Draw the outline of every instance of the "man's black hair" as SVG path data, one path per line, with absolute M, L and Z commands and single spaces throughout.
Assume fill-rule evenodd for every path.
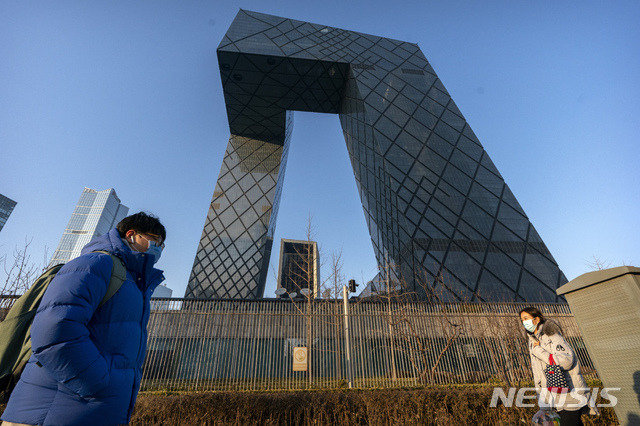
M 118 223 L 117 228 L 121 238 L 125 238 L 126 232 L 130 230 L 136 231 L 137 233 L 157 235 L 161 237 L 163 244 L 166 239 L 166 231 L 164 226 L 162 225 L 157 217 L 144 212 L 140 212 L 133 215 L 127 216 Z

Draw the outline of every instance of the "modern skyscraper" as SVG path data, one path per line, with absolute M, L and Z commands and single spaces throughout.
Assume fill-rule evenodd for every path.
M 300 294 L 301 289 L 309 289 L 311 297 L 318 297 L 320 280 L 319 278 L 320 270 L 320 262 L 317 243 L 313 241 L 302 241 L 286 239 L 282 239 L 281 243 L 278 276 L 278 288 L 284 288 L 289 294 L 296 293 Z
M 427 298 L 433 295 L 452 300 L 558 301 L 554 289 L 568 281 L 417 44 L 242 10 L 233 21 L 217 51 L 231 134 L 188 284 L 186 297 L 260 298 L 263 294 L 291 133 L 293 110 L 332 113 L 339 115 L 377 261 L 386 281 Z
M 9 198 L 0 194 L 0 232 L 4 226 L 17 203 Z
M 171 302 L 167 300 L 153 300 L 156 299 L 171 298 L 172 294 L 172 290 L 163 283 L 158 285 L 152 294 L 151 299 L 151 310 L 169 310 L 171 307 Z
M 67 262 L 79 256 L 83 247 L 93 238 L 105 234 L 121 220 L 127 216 L 129 208 L 121 204 L 114 189 L 98 191 L 85 187 L 61 239 L 59 244 L 53 255 L 50 265 Z

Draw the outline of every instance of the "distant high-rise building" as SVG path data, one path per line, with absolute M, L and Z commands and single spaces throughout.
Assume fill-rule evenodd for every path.
M 151 298 L 171 298 L 172 296 L 172 289 L 171 289 L 163 283 L 163 284 L 158 285 L 152 294 Z
M 386 294 L 393 290 L 389 288 L 393 283 L 387 281 L 385 275 L 379 272 L 374 278 L 367 283 L 364 289 L 360 292 L 359 297 L 364 298 L 376 296 Z
M 17 203 L 14 201 L 0 194 L 0 232 L 2 229 Z
M 84 188 L 81 196 L 49 265 L 67 262 L 79 256 L 83 247 L 94 237 L 103 235 L 116 226 L 118 222 L 127 216 L 129 209 L 121 203 L 114 189 L 99 191 L 88 188 Z
M 293 110 L 338 114 L 378 265 L 388 286 L 429 298 L 438 296 L 439 300 L 561 302 L 554 290 L 568 281 L 507 184 L 417 44 L 274 16 L 241 10 L 216 50 L 231 133 L 185 294 L 187 298 L 259 298 L 263 296 L 293 126 Z
M 278 288 L 284 288 L 290 294 L 294 293 L 301 294 L 301 289 L 308 289 L 311 293 L 312 297 L 317 297 L 319 290 L 319 255 L 316 241 L 302 241 L 286 239 L 282 239 L 281 244 L 278 277 Z
M 152 294 L 151 299 L 151 310 L 168 310 L 171 306 L 171 302 L 167 300 L 153 300 L 156 299 L 167 299 L 172 297 L 172 290 L 163 283 L 163 284 L 158 285 Z

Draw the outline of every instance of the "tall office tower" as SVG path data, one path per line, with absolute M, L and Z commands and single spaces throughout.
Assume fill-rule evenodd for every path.
M 320 261 L 317 243 L 313 241 L 302 241 L 286 239 L 281 240 L 280 256 L 278 274 L 278 288 L 284 288 L 288 294 L 294 293 L 301 294 L 301 289 L 309 289 L 311 297 L 318 297 L 320 281 Z
M 127 216 L 129 208 L 122 205 L 114 189 L 98 191 L 85 187 L 61 239 L 59 244 L 53 255 L 50 265 L 67 262 L 79 256 L 83 247 L 94 237 L 103 235 L 116 226 L 118 222 Z
M 172 298 L 172 290 L 163 283 L 158 285 L 152 294 L 151 299 L 151 310 L 169 310 L 171 307 L 171 302 L 167 300 L 153 300 L 156 299 Z
M 291 132 L 293 110 L 338 113 L 378 264 L 385 281 L 426 298 L 436 296 L 449 300 L 559 301 L 554 289 L 568 281 L 417 44 L 268 15 L 240 10 L 217 50 L 218 59 L 231 134 L 186 291 L 186 297 L 260 298 L 263 294 Z
M 0 194 L 0 232 L 4 226 L 17 203 L 9 198 Z

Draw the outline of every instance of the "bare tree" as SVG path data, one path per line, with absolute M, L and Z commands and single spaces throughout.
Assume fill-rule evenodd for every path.
M 311 369 L 313 332 L 312 327 L 313 299 L 318 296 L 317 291 L 319 287 L 318 279 L 319 269 L 319 248 L 313 239 L 315 234 L 311 215 L 309 215 L 306 230 L 306 240 L 296 243 L 292 243 L 293 252 L 288 257 L 286 261 L 282 260 L 281 283 L 288 293 L 287 287 L 297 290 L 288 294 L 296 310 L 304 316 L 306 333 L 305 344 L 307 351 L 307 367 L 308 386 L 312 386 L 313 380 Z
M 502 312 L 493 312 L 490 316 L 483 318 L 477 329 L 479 340 L 484 346 L 491 357 L 491 362 L 495 375 L 509 387 L 515 382 L 530 374 L 529 357 L 527 346 L 527 339 L 522 331 L 522 327 L 516 315 L 506 310 Z
M 387 280 L 387 292 L 377 296 L 386 303 L 387 309 L 386 316 L 389 326 L 392 360 L 392 378 L 395 382 L 399 376 L 396 370 L 394 351 L 400 351 L 406 355 L 418 377 L 421 384 L 435 383 L 436 373 L 446 353 L 465 332 L 465 325 L 462 317 L 450 309 L 449 305 L 443 302 L 443 295 L 439 294 L 437 289 L 443 289 L 443 277 L 441 273 L 431 284 L 424 278 L 417 280 L 417 284 L 421 286 L 423 294 L 430 295 L 427 300 L 418 302 L 417 292 L 407 290 L 407 283 L 400 283 L 395 286 Z M 436 345 L 426 336 L 421 324 L 424 319 L 420 315 L 426 311 L 433 311 L 437 326 L 431 331 L 442 339 L 443 344 Z
M 43 267 L 31 260 L 31 256 L 29 250 L 32 240 L 25 239 L 24 245 L 15 248 L 12 254 L 12 258 L 10 261 L 5 255 L 0 261 L 2 264 L 2 270 L 5 276 L 0 282 L 0 296 L 5 296 L 0 298 L 0 308 L 5 308 L 10 307 L 13 303 L 14 298 L 6 296 L 14 296 L 23 294 L 31 285 L 36 278 L 41 274 Z M 47 253 L 45 249 L 44 265 L 47 265 Z
M 343 297 L 343 289 L 346 284 L 346 279 L 343 272 L 343 263 L 342 250 L 331 252 L 329 260 L 329 273 L 326 279 L 321 284 L 321 292 L 322 298 L 319 302 L 324 310 L 330 314 L 320 318 L 319 326 L 329 328 L 333 331 L 333 336 L 344 336 L 344 330 L 345 322 L 343 304 L 339 302 Z M 344 339 L 340 338 L 336 341 L 335 350 L 325 350 L 335 354 L 336 366 L 336 379 L 345 386 L 347 385 L 347 379 L 343 374 L 343 363 L 342 356 L 347 354 L 347 349 L 343 343 Z
M 592 270 L 603 270 L 611 267 L 611 262 L 604 260 L 597 256 L 593 255 L 592 255 L 591 259 L 587 261 L 586 262 L 587 267 L 588 267 Z
M 343 381 L 341 356 L 344 351 L 341 341 L 332 349 L 324 345 L 313 345 L 314 341 L 330 336 L 342 336 L 344 323 L 342 304 L 338 302 L 342 297 L 343 288 L 346 282 L 343 271 L 343 259 L 342 250 L 332 252 L 327 260 L 321 256 L 321 249 L 316 240 L 312 217 L 309 216 L 305 232 L 306 236 L 305 240 L 300 240 L 301 244 L 293 245 L 294 251 L 288 260 L 290 266 L 285 270 L 281 271 L 281 275 L 288 274 L 291 279 L 288 284 L 296 294 L 291 300 L 294 307 L 304 317 L 306 328 L 306 343 L 309 368 L 307 374 L 310 388 L 313 384 L 312 369 L 312 361 L 319 360 L 322 353 L 331 353 L 335 355 L 336 369 L 336 380 Z M 320 269 L 325 263 L 329 263 L 326 273 L 321 280 Z

